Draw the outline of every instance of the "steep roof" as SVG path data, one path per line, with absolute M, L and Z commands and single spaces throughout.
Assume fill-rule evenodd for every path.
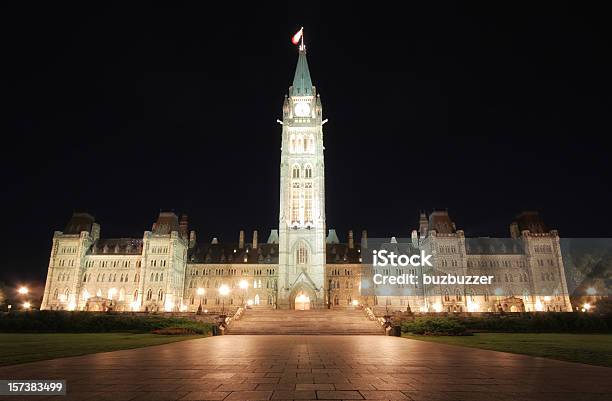
M 518 225 L 520 231 L 528 230 L 532 233 L 545 233 L 549 232 L 549 231 L 539 213 L 535 211 L 526 211 L 521 213 L 517 216 L 515 221 Z
M 65 234 L 80 234 L 81 231 L 91 232 L 92 226 L 95 221 L 94 217 L 88 213 L 75 212 L 71 217 L 65 228 L 63 232 Z
M 307 61 L 306 54 L 306 50 L 300 50 L 299 54 L 293 82 L 290 93 L 291 96 L 314 96 L 314 91 Z

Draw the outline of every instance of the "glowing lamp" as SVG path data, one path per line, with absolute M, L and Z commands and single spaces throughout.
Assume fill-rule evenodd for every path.
M 230 290 L 228 286 L 224 284 L 220 286 L 218 291 L 221 296 L 227 296 L 230 292 Z

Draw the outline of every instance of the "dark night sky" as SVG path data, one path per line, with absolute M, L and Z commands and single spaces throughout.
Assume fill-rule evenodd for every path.
M 2 213 L 0 281 L 44 280 L 53 230 L 62 230 L 74 209 L 94 213 L 105 237 L 142 235 L 151 225 L 160 209 L 187 213 L 201 240 L 237 241 L 238 231 L 258 229 L 264 239 L 278 223 L 280 128 L 274 121 L 281 116 L 282 100 L 292 79 L 298 54 L 289 37 L 303 24 L 311 73 L 322 98 L 325 117 L 327 222 L 345 239 L 346 231 L 368 229 L 369 236 L 407 236 L 417 224 L 419 211 L 445 207 L 467 235 L 506 236 L 513 217 L 523 209 L 540 210 L 549 226 L 559 229 L 562 236 L 612 236 L 610 151 L 604 139 L 612 132 L 610 120 L 610 30 L 607 14 L 597 9 L 581 9 L 556 2 L 536 10 L 486 5 L 395 8 L 396 2 L 366 7 L 334 2 L 321 7 L 312 2 L 292 2 L 293 7 L 258 2 L 248 8 L 232 2 L 214 9 L 208 2 L 165 8 L 132 4 L 109 5 L 105 1 L 96 7 L 45 5 L 2 9 L 0 20 L 3 110 L 1 119 L 3 138 L 0 172 Z

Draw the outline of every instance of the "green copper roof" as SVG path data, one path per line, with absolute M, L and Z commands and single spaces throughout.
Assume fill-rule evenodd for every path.
M 292 89 L 291 96 L 312 96 L 314 92 L 309 70 L 305 50 L 300 50 L 298 60 L 294 77 Z

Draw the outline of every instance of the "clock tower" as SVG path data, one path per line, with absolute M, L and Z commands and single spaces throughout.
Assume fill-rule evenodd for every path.
M 326 262 L 324 157 L 322 107 L 319 95 L 312 83 L 308 66 L 305 47 L 303 43 L 299 48 L 298 60 L 293 82 L 283 103 L 282 139 L 280 173 L 279 253 L 278 307 L 282 309 L 294 308 L 299 309 L 323 308 L 325 300 L 325 266 Z

